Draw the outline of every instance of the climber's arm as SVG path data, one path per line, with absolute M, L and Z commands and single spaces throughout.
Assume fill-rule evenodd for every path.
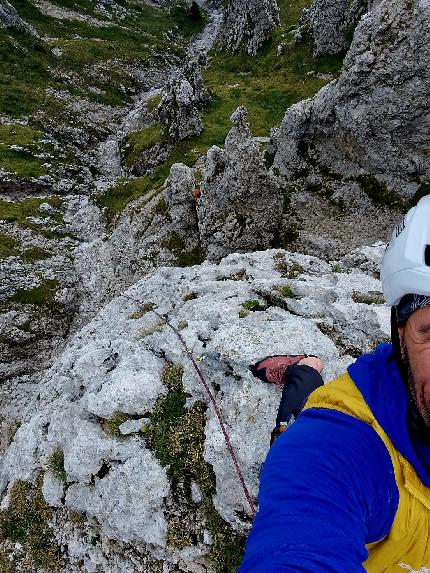
M 259 499 L 259 510 L 249 537 L 244 560 L 239 573 L 340 573 L 357 573 L 365 571 L 361 564 L 368 558 L 365 544 L 382 539 L 391 527 L 398 504 L 398 492 L 391 460 L 383 442 L 372 428 L 363 422 L 335 410 L 311 409 L 302 413 L 298 419 L 275 443 L 269 453 L 262 472 Z

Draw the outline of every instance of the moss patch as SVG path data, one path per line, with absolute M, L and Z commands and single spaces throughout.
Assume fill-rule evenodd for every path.
M 374 291 L 367 293 L 361 293 L 354 290 L 351 296 L 352 300 L 357 303 L 361 303 L 369 305 L 374 304 L 382 305 L 385 301 L 383 294 L 379 292 Z
M 278 291 L 282 298 L 296 298 L 296 295 L 294 291 L 290 285 L 283 285 L 278 288 Z
M 0 550 L 0 571 L 3 573 L 16 573 L 16 569 L 13 563 L 9 558 L 9 557 L 6 552 Z
M 173 231 L 168 237 L 161 242 L 161 246 L 174 254 L 176 258 L 176 266 L 184 267 L 202 264 L 205 258 L 205 254 L 200 245 L 197 246 L 192 249 L 187 250 L 185 243 L 181 237 Z
M 284 257 L 277 257 L 275 260 L 275 266 L 276 270 L 280 273 L 283 278 L 289 278 L 289 279 L 297 277 L 304 272 L 303 268 L 299 263 L 295 261 L 291 262 L 286 260 L 284 255 Z
M 55 476 L 62 482 L 65 482 L 67 477 L 66 472 L 64 466 L 64 451 L 60 448 L 56 448 L 48 458 L 48 468 L 51 472 Z
M 45 501 L 41 489 L 41 477 L 35 485 L 24 481 L 17 481 L 10 490 L 10 501 L 8 509 L 0 513 L 0 537 L 14 543 L 21 543 L 34 567 L 43 569 L 47 571 L 58 571 L 59 565 L 58 548 L 55 543 L 49 527 L 52 511 Z
M 38 306 L 42 306 L 51 304 L 54 301 L 59 281 L 51 279 L 46 279 L 38 286 L 29 290 L 19 290 L 12 296 L 8 299 L 10 302 L 14 302 L 22 304 L 30 304 Z
M 43 132 L 26 125 L 14 124 L 8 125 L 0 125 L 0 168 L 8 172 L 17 174 L 21 176 L 37 177 L 47 172 L 44 163 L 49 160 L 54 159 L 52 143 L 45 139 Z
M 19 254 L 18 245 L 17 240 L 12 237 L 4 234 L 0 234 L 0 259 L 6 258 L 10 256 L 15 256 Z
M 168 525 L 168 544 L 179 549 L 195 545 L 202 541 L 204 528 L 209 529 L 213 539 L 213 546 L 208 557 L 217 573 L 235 573 L 242 558 L 245 541 L 245 537 L 235 532 L 217 513 L 213 506 L 212 497 L 216 488 L 215 476 L 212 467 L 203 458 L 206 420 L 206 405 L 198 400 L 190 409 L 186 408 L 186 395 L 182 384 L 183 369 L 180 365 L 167 364 L 162 374 L 162 380 L 168 390 L 168 394 L 159 398 L 151 414 L 151 423 L 145 428 L 145 438 L 148 445 L 162 465 L 166 465 L 174 500 L 178 505 L 181 516 L 172 520 Z M 192 501 L 191 486 L 192 481 L 198 484 L 203 498 L 201 502 Z
M 146 105 L 147 109 L 151 112 L 155 112 L 161 102 L 162 96 L 161 94 L 158 94 L 147 100 Z
M 245 549 L 246 537 L 239 533 L 234 531 L 231 527 L 216 511 L 211 502 L 206 502 L 203 506 L 202 510 L 206 520 L 207 526 L 212 535 L 214 542 L 208 557 L 212 561 L 214 568 L 217 573 L 236 573 L 237 570 L 242 560 Z
M 69 233 L 62 233 L 44 228 L 44 223 L 60 224 L 64 224 L 62 213 L 54 211 L 47 213 L 39 211 L 39 208 L 42 203 L 48 203 L 52 207 L 58 211 L 61 209 L 63 202 L 62 198 L 56 195 L 42 198 L 31 198 L 20 201 L 8 201 L 0 200 L 0 219 L 18 226 L 25 229 L 29 229 L 47 238 L 63 238 L 66 236 L 74 237 Z M 41 224 L 31 220 L 31 217 L 41 219 Z
M 132 418 L 130 415 L 123 413 L 117 412 L 111 419 L 105 420 L 101 424 L 104 431 L 111 436 L 116 438 L 120 438 L 124 436 L 120 433 L 120 426 L 125 422 Z
M 44 249 L 36 246 L 30 248 L 23 251 L 20 255 L 23 260 L 27 262 L 33 262 L 39 260 L 43 260 L 48 258 L 52 255 L 50 252 Z
M 162 374 L 162 381 L 168 389 L 168 394 L 159 398 L 151 414 L 151 423 L 145 428 L 145 437 L 148 445 L 163 466 L 168 466 L 168 476 L 175 481 L 182 479 L 186 476 L 188 480 L 193 479 L 199 483 L 205 493 L 209 494 L 214 492 L 214 475 L 210 468 L 203 458 L 203 450 L 206 404 L 197 401 L 188 412 L 185 407 L 187 395 L 184 391 L 182 381 L 183 367 L 168 363 Z
M 357 181 L 359 182 L 362 189 L 368 196 L 375 205 L 382 205 L 401 210 L 403 210 L 405 206 L 405 200 L 396 193 L 392 191 L 389 191 L 387 185 L 383 182 L 379 181 L 375 176 L 368 174 L 366 175 L 361 175 L 357 177 Z

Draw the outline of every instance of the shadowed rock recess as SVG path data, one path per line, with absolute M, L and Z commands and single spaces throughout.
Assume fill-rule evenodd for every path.
M 259 474 L 266 455 L 281 391 L 254 378 L 248 366 L 264 355 L 310 353 L 323 358 L 325 381 L 341 374 L 354 359 L 390 338 L 389 310 L 384 304 L 378 268 L 391 230 L 403 212 L 430 191 L 429 151 L 430 131 L 430 0 L 387 0 L 372 2 L 333 0 L 174 1 L 0 0 L 0 398 L 0 573 L 235 573 L 240 565 L 252 518 L 211 402 L 190 361 L 192 353 L 216 399 L 253 501 L 257 505 Z M 187 352 L 166 318 L 188 345 Z

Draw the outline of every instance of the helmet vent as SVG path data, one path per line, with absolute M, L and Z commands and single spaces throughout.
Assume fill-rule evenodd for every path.
M 425 252 L 425 264 L 428 266 L 430 266 L 430 245 L 426 245 Z

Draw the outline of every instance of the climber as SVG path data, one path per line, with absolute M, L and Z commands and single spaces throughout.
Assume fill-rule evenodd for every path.
M 319 372 L 322 362 L 305 363 L 311 358 L 268 357 L 253 366 L 253 371 L 268 382 L 284 383 L 283 396 L 289 384 L 300 385 L 298 376 L 306 369 L 306 386 L 300 399 L 315 386 L 297 420 L 292 425 L 288 403 L 278 415 L 276 437 L 262 469 L 258 512 L 248 539 L 244 560 L 238 573 L 325 572 L 356 573 L 366 571 L 374 573 L 395 572 L 403 569 L 423 573 L 430 570 L 430 195 L 420 200 L 394 230 L 382 263 L 382 281 L 385 298 L 391 309 L 392 344 L 381 344 L 371 353 L 358 358 L 341 377 L 323 386 Z

